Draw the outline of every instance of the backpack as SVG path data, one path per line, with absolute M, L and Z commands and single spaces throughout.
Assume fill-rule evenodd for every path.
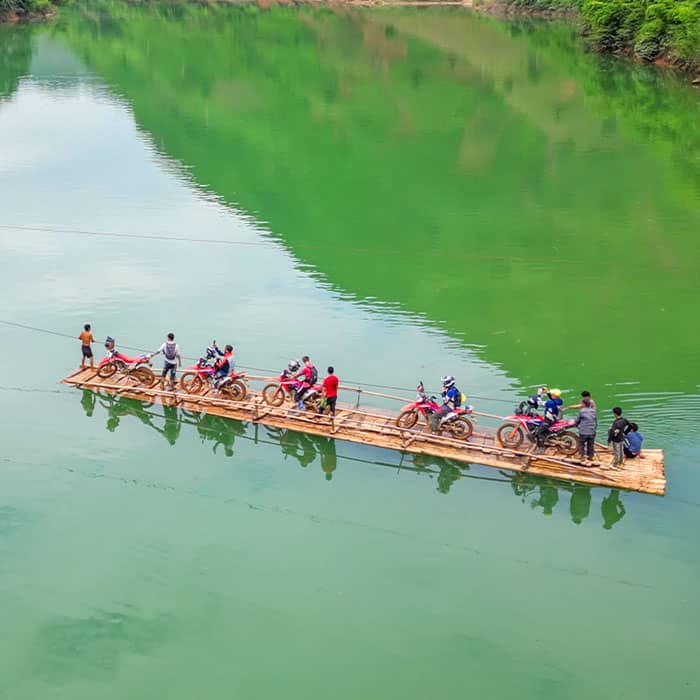
M 165 342 L 164 355 L 169 362 L 173 362 L 176 358 L 176 352 L 177 344 L 174 342 Z
M 318 380 L 318 372 L 315 366 L 312 365 L 310 368 L 310 372 L 309 383 L 312 385 L 316 384 Z

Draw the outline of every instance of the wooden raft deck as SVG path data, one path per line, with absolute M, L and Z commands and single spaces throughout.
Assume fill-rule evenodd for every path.
M 414 429 L 399 429 L 394 422 L 396 414 L 374 408 L 372 412 L 338 404 L 335 420 L 295 410 L 289 402 L 278 408 L 270 406 L 264 402 L 260 392 L 251 390 L 244 401 L 233 401 L 212 396 L 207 389 L 200 395 L 190 395 L 180 390 L 176 392 L 161 389 L 159 385 L 153 388 L 140 387 L 122 374 L 108 379 L 100 379 L 94 370 L 87 368 L 75 372 L 64 379 L 62 383 L 84 389 L 103 392 L 147 402 L 154 402 L 246 422 L 258 422 L 270 426 L 416 454 L 422 454 L 519 472 L 525 472 L 558 479 L 658 495 L 664 495 L 666 485 L 663 451 L 659 449 L 645 449 L 641 458 L 626 461 L 622 469 L 607 469 L 599 467 L 585 467 L 576 459 L 550 454 L 531 454 L 525 447 L 518 450 L 503 448 L 494 439 L 495 430 L 476 425 L 474 435 L 466 442 L 431 434 L 420 421 Z M 610 450 L 599 448 L 597 455 L 603 465 L 609 464 L 611 457 Z

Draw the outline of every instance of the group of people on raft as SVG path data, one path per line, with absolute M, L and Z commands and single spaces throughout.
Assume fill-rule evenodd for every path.
M 595 442 L 598 421 L 596 404 L 589 391 L 582 391 L 580 403 L 564 407 L 560 389 L 541 386 L 537 392 L 519 405 L 517 412 L 522 415 L 535 416 L 539 408 L 543 409 L 542 421 L 532 432 L 537 446 L 541 449 L 544 445 L 546 438 L 554 423 L 563 420 L 563 412 L 565 408 L 579 410 L 576 418 L 569 424 L 578 428 L 579 456 L 584 463 L 593 464 L 595 457 Z M 622 409 L 618 405 L 612 409 L 613 420 L 608 430 L 607 442 L 613 451 L 613 459 L 610 467 L 621 467 L 625 459 L 640 457 L 643 438 L 637 423 L 628 421 L 622 414 Z
M 543 415 L 531 435 L 537 448 L 544 449 L 548 434 L 555 423 L 562 420 L 565 408 L 578 409 L 578 414 L 570 425 L 578 428 L 580 459 L 587 464 L 594 464 L 597 427 L 597 412 L 596 405 L 589 391 L 581 391 L 581 401 L 577 404 L 564 407 L 560 389 L 540 386 L 535 394 L 530 396 L 518 406 L 517 413 L 539 419 L 538 409 L 543 409 Z M 635 458 L 640 455 L 643 438 L 636 424 L 623 417 L 621 407 L 612 408 L 613 420 L 608 430 L 607 442 L 613 450 L 612 468 L 621 467 L 626 458 Z M 281 380 L 296 380 L 295 403 L 300 410 L 304 409 L 303 398 L 306 391 L 318 382 L 318 372 L 308 356 L 304 356 L 301 363 L 291 359 L 281 375 Z M 449 414 L 461 408 L 467 397 L 457 387 L 454 376 L 446 375 L 441 378 L 441 394 L 442 402 L 431 417 L 431 430 L 438 432 L 441 421 Z M 166 341 L 155 351 L 148 354 L 149 359 L 161 353 L 165 356 L 161 377 L 163 381 L 170 375 L 171 387 L 174 388 L 177 368 L 183 365 L 179 346 L 173 333 L 168 333 Z M 234 371 L 233 347 L 228 343 L 222 351 L 213 340 L 207 351 L 207 359 L 214 359 L 215 378 L 222 378 Z M 331 414 L 335 415 L 339 381 L 332 366 L 322 385 L 322 411 L 327 406 Z M 95 341 L 88 323 L 79 337 L 82 343 L 82 366 L 89 357 L 92 367 L 92 355 L 90 344 Z M 114 339 L 108 336 L 104 344 L 110 354 L 116 353 Z M 427 400 L 421 383 L 418 387 L 419 399 Z

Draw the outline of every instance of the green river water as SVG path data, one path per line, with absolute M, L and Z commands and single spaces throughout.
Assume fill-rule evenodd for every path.
M 699 303 L 700 255 L 700 93 L 671 74 L 586 55 L 570 25 L 494 21 L 462 10 L 157 7 L 95 2 L 66 11 L 50 26 L 0 27 L 0 273 L 2 277 L 0 402 L 0 697 L 14 700 L 190 698 L 698 698 L 700 476 Z M 640 424 L 646 445 L 665 449 L 668 485 L 665 498 L 581 486 L 306 436 L 71 390 L 57 384 L 79 361 L 78 333 L 89 320 L 99 341 L 111 333 L 121 345 L 154 350 L 173 329 L 187 357 L 197 357 L 212 338 L 236 345 L 239 365 L 264 374 L 307 352 L 321 369 L 332 362 L 345 383 L 410 396 L 418 378 L 435 390 L 441 374 L 452 373 L 477 409 L 504 416 L 539 382 L 562 386 L 567 404 L 588 388 L 597 399 L 603 431 L 615 403 Z

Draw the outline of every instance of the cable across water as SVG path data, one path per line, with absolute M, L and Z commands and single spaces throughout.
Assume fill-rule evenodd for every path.
M 21 329 L 67 338 L 73 341 L 77 340 L 77 336 L 63 332 L 39 327 L 3 319 L 0 319 L 0 324 Z M 415 388 L 411 388 L 388 385 L 376 384 L 371 382 L 363 381 L 359 382 L 348 378 L 347 382 L 355 384 L 361 389 L 361 387 L 369 387 L 397 391 L 404 391 L 410 393 L 415 392 Z M 240 364 L 239 367 L 246 370 L 265 373 L 272 376 L 278 376 L 279 370 L 268 368 L 263 368 Z M 469 397 L 479 400 L 491 401 L 512 404 L 512 400 L 493 397 L 488 397 L 470 394 Z M 141 347 L 120 343 L 120 347 L 140 353 L 147 353 L 151 351 Z M 183 355 L 183 359 L 190 361 L 195 362 L 200 358 Z

